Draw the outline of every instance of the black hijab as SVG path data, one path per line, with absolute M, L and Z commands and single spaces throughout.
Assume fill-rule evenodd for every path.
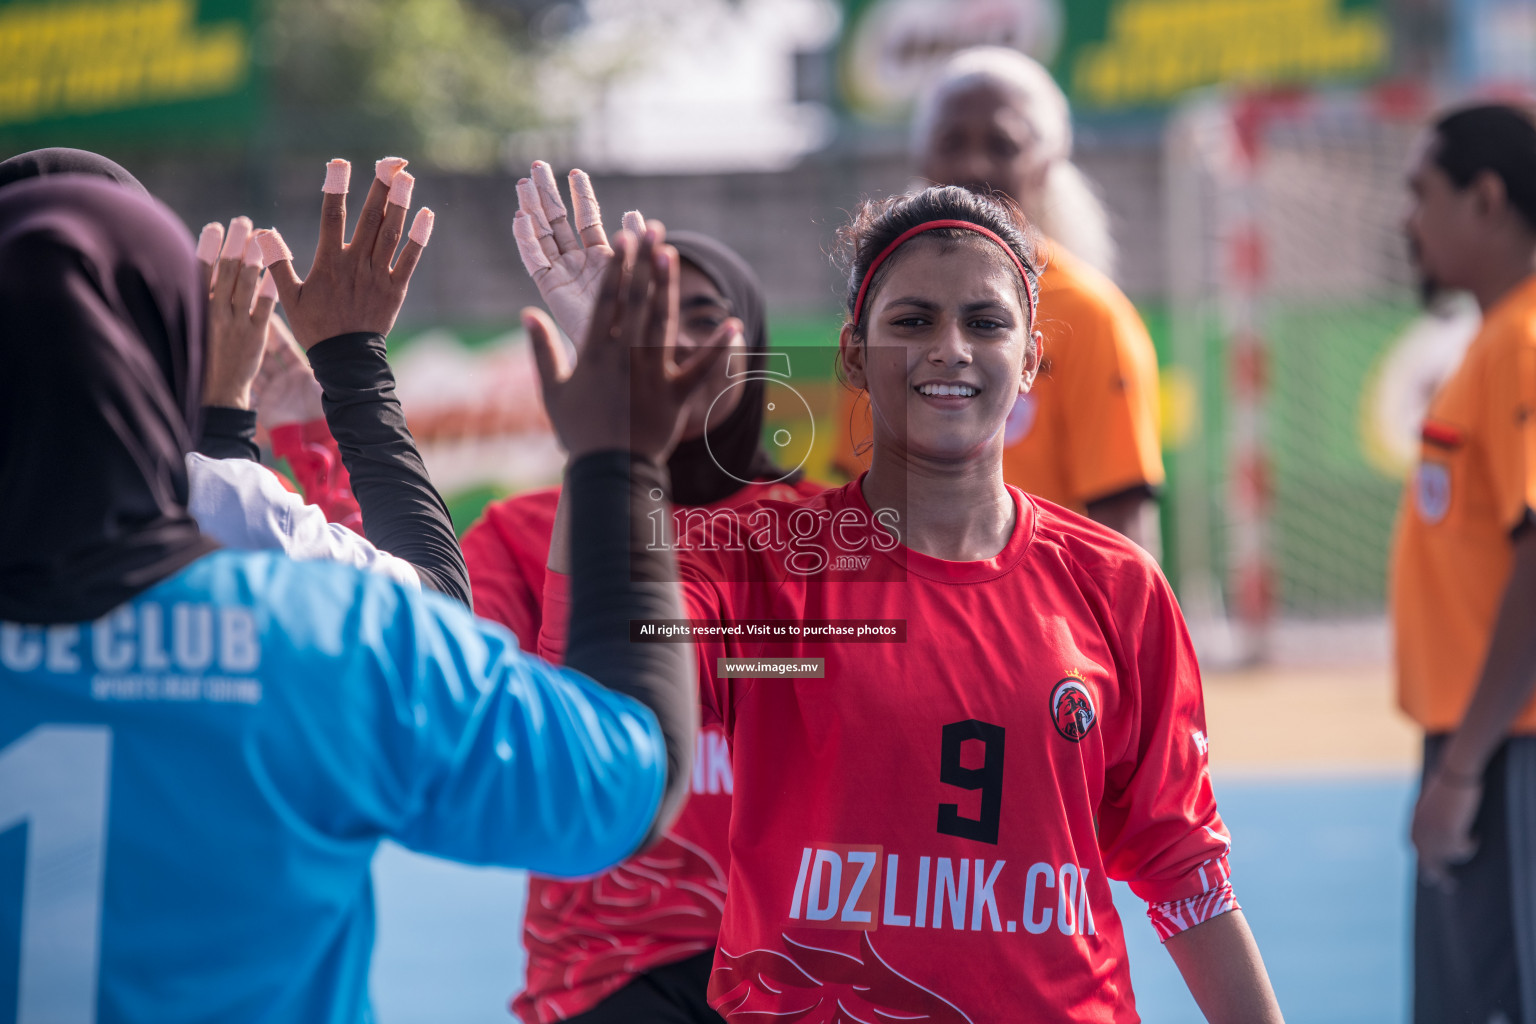
M 697 268 L 714 283 L 729 304 L 732 315 L 743 321 L 750 376 L 738 407 L 703 437 L 680 441 L 669 461 L 673 501 L 685 505 L 705 505 L 719 502 L 746 485 L 742 482 L 760 479 L 798 481 L 800 470 L 786 476 L 762 447 L 765 387 L 761 374 L 765 370 L 768 339 L 763 288 L 750 266 L 736 253 L 713 238 L 694 232 L 669 230 L 666 241 L 676 247 L 680 257 Z
M 149 197 L 150 193 L 134 176 L 114 161 L 90 151 L 66 148 L 46 148 L 23 153 L 0 162 L 0 188 L 22 180 L 64 174 L 86 174 L 106 177 L 144 197 Z
M 0 188 L 0 620 L 34 623 L 76 622 L 96 618 L 215 548 L 186 511 L 188 483 L 184 460 L 198 426 L 202 369 L 203 299 L 189 232 L 163 204 L 97 176 L 70 174 L 35 178 Z

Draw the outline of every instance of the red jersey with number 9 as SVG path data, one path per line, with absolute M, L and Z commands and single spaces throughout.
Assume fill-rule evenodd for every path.
M 868 508 L 857 482 L 797 504 L 768 501 L 741 511 L 742 537 L 689 536 L 680 560 L 689 617 L 719 627 L 696 638 L 705 718 L 722 722 L 731 738 L 735 779 L 728 892 L 710 991 L 710 1002 L 730 1021 L 1137 1021 L 1122 929 L 1108 880 L 1127 879 L 1164 937 L 1235 907 L 1227 870 L 1228 839 L 1209 782 L 1202 697 L 1197 664 L 1175 598 L 1150 557 L 1124 538 L 1078 515 L 1010 489 L 1018 514 L 1012 537 L 997 557 L 977 562 L 946 562 L 901 546 L 899 513 Z M 547 580 L 543 652 L 562 649 L 564 576 Z M 820 678 L 787 678 L 765 659 L 822 658 Z M 773 621 L 771 641 L 750 627 Z

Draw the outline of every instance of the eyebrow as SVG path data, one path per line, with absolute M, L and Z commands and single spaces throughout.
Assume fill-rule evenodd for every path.
M 679 307 L 681 311 L 706 307 L 715 307 L 729 312 L 731 307 L 727 300 L 707 294 L 700 294 L 681 298 Z
M 978 301 L 964 304 L 960 307 L 962 313 L 972 313 L 990 309 L 1010 310 L 1008 304 L 1004 301 L 999 299 Z M 940 309 L 941 305 L 925 298 L 915 297 L 901 297 L 887 304 L 892 307 L 900 305 L 912 306 L 925 310 L 931 311 Z

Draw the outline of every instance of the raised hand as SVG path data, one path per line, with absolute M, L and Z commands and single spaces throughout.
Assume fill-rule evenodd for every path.
M 434 216 L 430 209 L 422 207 L 412 224 L 409 237 L 397 260 L 394 255 L 403 235 L 414 182 L 413 176 L 403 170 L 406 160 L 390 156 L 377 162 L 375 174 L 350 243 L 344 240 L 350 165 L 346 160 L 332 160 L 327 166 L 319 241 L 309 275 L 301 281 L 292 265 L 292 254 L 275 229 L 262 229 L 255 236 L 288 316 L 295 338 L 306 351 L 323 340 L 345 334 L 364 332 L 388 335 L 403 303 L 412 274 L 430 237 Z
M 559 327 L 578 345 L 586 338 L 602 275 L 614 256 L 602 225 L 600 209 L 588 174 L 578 169 L 570 171 L 569 182 L 575 214 L 574 231 L 550 165 L 538 160 L 532 165 L 530 178 L 521 179 L 517 186 L 519 209 L 513 219 L 514 236 L 524 264 Z M 623 228 L 641 238 L 646 223 L 637 210 L 624 214 Z
M 274 315 L 269 321 L 264 352 L 253 387 L 253 397 L 260 423 L 269 430 L 287 424 L 309 422 L 323 417 L 322 390 L 310 367 L 306 356 L 281 318 Z
M 261 275 L 261 251 L 251 232 L 251 219 L 240 216 L 231 221 L 227 234 L 219 223 L 205 225 L 196 250 L 204 283 L 210 287 L 203 405 L 250 409 L 252 384 L 260 367 L 268 326 L 277 295 L 271 275 Z
M 600 450 L 627 450 L 659 462 L 669 456 L 683 429 L 690 400 L 743 327 L 739 320 L 729 319 L 679 366 L 674 359 L 678 322 L 678 253 L 663 243 L 664 229 L 654 222 L 638 242 L 625 230 L 614 240 L 611 257 L 599 281 L 590 326 L 574 369 L 547 316 L 533 306 L 522 311 L 538 367 L 546 410 L 557 434 L 572 459 Z

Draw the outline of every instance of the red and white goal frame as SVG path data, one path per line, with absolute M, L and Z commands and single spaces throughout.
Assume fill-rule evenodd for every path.
M 1275 657 L 1283 586 L 1277 570 L 1272 408 L 1272 308 L 1286 295 L 1343 288 L 1402 290 L 1404 269 L 1389 257 L 1350 260 L 1349 251 L 1373 252 L 1402 238 L 1391 207 L 1405 211 L 1406 141 L 1425 124 L 1434 104 L 1429 91 L 1412 86 L 1390 85 L 1356 90 L 1213 91 L 1192 97 L 1171 114 L 1164 135 L 1165 245 L 1170 318 L 1171 371 L 1187 379 L 1165 393 L 1196 402 L 1195 410 L 1178 410 L 1177 419 L 1194 425 L 1177 443 L 1169 565 L 1203 658 L 1226 663 L 1261 663 Z M 1308 209 L 1307 190 L 1330 196 L 1330 209 L 1342 210 L 1337 231 L 1314 224 L 1314 243 L 1298 245 L 1297 211 Z M 1220 334 L 1221 350 L 1212 350 L 1211 332 Z

